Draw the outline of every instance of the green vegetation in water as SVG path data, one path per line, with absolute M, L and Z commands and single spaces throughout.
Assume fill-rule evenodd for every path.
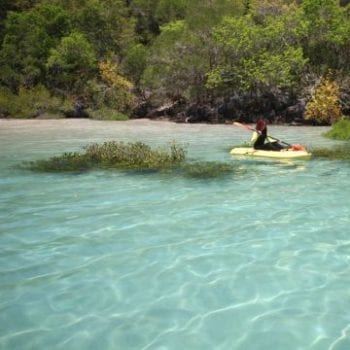
M 237 164 L 221 162 L 208 161 L 199 162 L 194 162 L 186 164 L 182 167 L 182 172 L 183 176 L 191 178 L 204 179 L 208 179 L 222 177 L 232 174 L 244 173 L 244 170 L 240 168 Z
M 148 169 L 157 170 L 168 169 L 184 161 L 186 152 L 184 148 L 174 143 L 171 144 L 169 149 L 153 149 L 149 146 L 141 142 L 131 143 L 116 142 L 112 141 L 101 144 L 92 144 L 87 146 L 84 153 L 64 153 L 63 155 L 53 157 L 47 160 L 40 160 L 29 163 L 29 168 L 34 171 L 45 172 L 72 172 L 76 171 L 80 172 L 95 168 L 108 168 L 144 170 Z
M 326 133 L 323 135 L 325 136 L 332 139 L 338 140 L 342 140 L 347 141 L 345 140 L 350 140 L 350 120 L 348 119 L 343 119 L 333 124 L 332 129 L 330 130 Z
M 149 146 L 141 142 L 130 143 L 116 142 L 112 141 L 101 144 L 96 143 L 87 146 L 84 152 L 80 153 L 76 152 L 66 152 L 59 156 L 52 157 L 46 160 L 38 160 L 29 163 L 29 169 L 36 172 L 64 172 L 79 173 L 94 169 L 112 169 L 132 171 L 133 173 L 156 172 L 165 172 L 169 175 L 179 176 L 183 176 L 187 178 L 208 179 L 212 179 L 234 174 L 242 174 L 244 172 L 239 165 L 231 163 L 208 161 L 201 161 L 185 162 L 186 154 L 185 149 L 174 142 L 170 144 L 169 148 L 161 149 L 153 149 Z
M 312 154 L 314 158 L 323 158 L 333 160 L 350 160 L 350 144 L 347 144 L 347 145 L 335 147 L 333 148 L 317 148 L 312 150 Z
M 47 160 L 40 160 L 34 161 L 29 163 L 29 169 L 33 171 L 40 172 L 79 172 L 86 171 L 94 167 L 95 163 L 84 154 L 81 154 L 77 152 L 66 152 L 59 156 L 54 156 Z
M 159 170 L 169 168 L 184 161 L 186 153 L 185 149 L 174 142 L 170 144 L 169 150 L 163 149 L 153 149 L 149 146 L 141 142 L 132 143 L 114 142 L 106 142 L 101 145 L 97 144 L 93 144 L 87 147 L 85 155 L 94 162 L 111 168 L 136 169 L 150 169 Z

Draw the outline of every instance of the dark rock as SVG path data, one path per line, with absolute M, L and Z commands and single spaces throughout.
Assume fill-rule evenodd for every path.
M 68 118 L 89 118 L 89 114 L 83 109 L 74 109 L 76 110 L 69 111 L 65 113 L 65 117 Z
M 199 123 L 229 123 L 233 121 L 237 121 L 245 123 L 255 123 L 259 117 L 263 117 L 270 123 L 274 124 L 295 123 L 296 125 L 308 123 L 303 118 L 306 102 L 303 98 L 299 100 L 282 91 L 276 94 L 269 93 L 261 94 L 236 94 L 229 97 L 225 97 L 224 99 L 211 102 L 197 102 L 189 105 L 184 101 L 180 99 L 178 101 L 169 103 L 156 108 L 151 109 L 147 107 L 147 114 L 142 115 L 150 118 L 163 119 L 165 118 L 176 122 Z
M 186 117 L 185 121 L 189 123 L 217 123 L 219 118 L 218 116 L 217 109 L 212 107 L 208 104 L 198 103 L 199 104 L 195 103 L 188 107 L 185 113 Z
M 65 113 L 65 117 L 68 118 L 89 118 L 89 114 L 86 112 L 85 108 L 85 104 L 83 99 L 81 98 L 77 98 L 74 102 L 73 107 L 74 109 Z
M 144 118 L 149 114 L 152 109 L 152 105 L 149 102 L 145 101 L 140 103 L 139 103 L 135 109 L 133 111 L 132 115 L 137 118 Z
M 285 121 L 289 123 L 290 123 L 296 120 L 300 122 L 300 120 L 303 120 L 304 113 L 305 109 L 306 103 L 304 99 L 301 99 L 295 104 L 286 108 L 285 113 Z
M 350 90 L 345 89 L 341 89 L 340 94 L 340 102 L 342 113 L 349 116 L 350 114 Z
M 159 107 L 148 111 L 146 115 L 147 118 L 153 119 L 164 118 L 168 118 L 170 119 L 176 117 L 184 108 L 184 101 L 180 100 L 174 102 L 170 102 Z

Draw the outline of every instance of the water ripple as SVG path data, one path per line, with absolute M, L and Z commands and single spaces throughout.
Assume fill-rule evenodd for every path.
M 288 349 L 336 350 L 349 348 L 350 302 L 349 292 L 350 240 L 348 236 L 350 219 L 349 167 L 338 162 L 318 161 L 291 163 L 238 160 L 227 154 L 229 148 L 246 140 L 247 134 L 230 126 L 185 125 L 149 122 L 142 120 L 119 123 L 65 120 L 61 121 L 0 121 L 0 206 L 0 348 L 5 349 L 162 349 L 245 349 Z M 158 175 L 136 176 L 108 171 L 98 171 L 79 175 L 33 174 L 13 167 L 21 161 L 37 159 L 72 150 L 79 150 L 88 142 L 100 142 L 111 139 L 129 141 L 141 140 L 156 146 L 165 144 L 173 139 L 188 144 L 190 158 L 235 162 L 248 171 L 246 177 L 222 179 L 208 182 Z M 334 144 L 320 136 L 324 128 L 288 128 L 271 126 L 271 133 L 289 141 L 321 146 Z

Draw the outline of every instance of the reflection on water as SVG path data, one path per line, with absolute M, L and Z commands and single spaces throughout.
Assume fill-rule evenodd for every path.
M 250 135 L 229 125 L 185 125 L 138 120 L 129 122 L 102 122 L 83 120 L 40 121 L 0 121 L 0 310 L 0 349 L 227 349 L 349 349 L 349 315 L 350 297 L 347 289 L 350 279 L 348 271 L 350 251 L 349 228 L 350 221 L 349 166 L 336 162 L 314 160 L 297 162 L 265 161 L 233 158 L 227 150 L 232 146 L 246 141 Z M 94 171 L 81 174 L 36 174 L 16 168 L 20 162 L 44 158 L 67 151 L 81 150 L 84 145 L 105 140 L 142 141 L 155 146 L 165 144 L 173 140 L 187 145 L 189 158 L 193 160 L 211 160 L 237 163 L 247 173 L 208 181 L 161 174 L 146 173 L 135 176 L 126 172 Z M 270 127 L 270 133 L 283 140 L 315 146 L 332 145 L 331 141 L 321 138 L 324 128 L 292 127 Z

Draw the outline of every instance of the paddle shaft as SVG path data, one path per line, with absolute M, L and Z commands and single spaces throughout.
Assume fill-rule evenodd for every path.
M 258 132 L 259 134 L 261 133 L 257 130 L 248 126 L 249 125 L 247 125 L 237 122 L 232 123 L 237 126 L 241 127 L 247 130 L 254 131 Z M 278 142 L 280 142 L 290 147 L 292 147 L 292 145 L 288 143 L 278 139 L 269 135 L 266 136 Z

